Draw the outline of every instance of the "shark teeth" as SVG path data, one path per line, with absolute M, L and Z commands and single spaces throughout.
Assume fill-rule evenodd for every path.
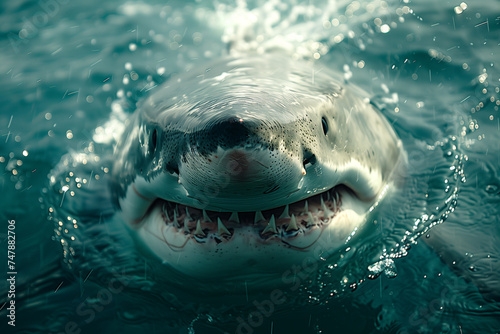
M 267 225 L 261 233 L 261 235 L 272 234 L 277 234 L 278 232 L 276 228 L 275 217 L 273 214 Z
M 309 212 L 309 207 L 308 202 L 309 201 L 305 200 L 304 209 L 303 208 L 303 213 L 305 213 Z
M 196 228 L 194 232 L 194 235 L 200 237 L 206 237 L 206 235 L 203 231 L 201 227 L 201 223 L 199 219 L 198 219 L 196 224 Z M 186 227 L 186 224 L 185 225 Z
M 237 212 L 232 212 L 232 213 L 228 221 L 230 222 L 234 222 L 239 224 L 240 222 L 239 217 Z
M 298 226 L 297 225 L 296 219 L 294 214 L 292 214 L 289 225 L 288 226 L 286 229 L 286 232 L 295 231 L 299 230 Z
M 189 234 L 190 232 L 188 225 L 189 221 L 189 220 L 186 216 L 184 219 L 183 231 L 184 229 L 185 234 Z
M 288 203 L 285 207 L 285 208 L 283 212 L 279 217 L 279 219 L 283 219 L 290 218 L 289 211 L 289 207 Z
M 332 198 L 333 205 L 334 209 L 334 211 L 337 211 L 337 205 L 339 201 L 339 195 L 336 191 L 335 194 L 335 198 Z
M 321 198 L 321 209 L 324 213 L 324 218 L 328 218 L 331 217 L 334 213 L 330 210 L 329 210 L 325 204 L 322 195 Z
M 173 216 L 173 224 L 176 228 L 180 228 L 180 225 L 177 219 L 178 218 L 177 215 L 176 211 L 174 209 Z
M 245 225 L 245 231 L 253 230 L 265 240 L 271 237 L 286 238 L 292 238 L 332 222 L 332 217 L 342 211 L 342 192 L 330 190 L 299 201 L 264 211 L 259 210 L 251 212 L 217 212 L 166 201 L 162 202 L 159 206 L 159 210 L 162 216 L 162 220 L 168 225 L 175 227 L 177 231 L 186 235 L 190 235 L 200 243 L 204 243 L 214 239 L 218 243 L 228 239 L 234 235 L 234 231 L 225 226 L 234 227 L 236 231 L 240 225 Z
M 231 236 L 231 234 L 227 228 L 225 227 L 220 218 L 217 218 L 217 230 L 218 230 L 217 234 L 220 236 Z
M 314 217 L 312 216 L 311 212 L 307 212 L 307 222 L 306 227 L 310 227 L 314 225 L 315 225 Z
M 187 205 L 185 208 L 186 215 L 186 219 L 187 218 L 191 221 L 193 220 L 192 217 L 191 218 Z
M 203 220 L 207 222 L 212 222 L 212 221 L 208 215 L 206 211 L 206 210 L 201 211 L 203 212 Z
M 265 221 L 265 219 L 261 211 L 256 211 L 254 220 L 254 224 L 256 224 L 262 221 Z

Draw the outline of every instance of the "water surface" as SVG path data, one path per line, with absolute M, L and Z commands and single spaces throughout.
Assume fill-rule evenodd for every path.
M 500 177 L 500 75 L 498 64 L 500 41 L 500 7 L 496 0 L 466 3 L 443 1 L 286 1 L 252 2 L 151 1 L 145 2 L 100 1 L 73 2 L 49 0 L 12 2 L 0 4 L 0 125 L 1 211 L 1 258 L 7 261 L 8 220 L 16 221 L 16 328 L 7 325 L 7 284 L 0 284 L 0 326 L 5 333 L 91 332 L 218 333 L 361 333 L 500 333 Z M 392 124 L 403 141 L 409 159 L 403 182 L 372 215 L 370 226 L 338 254 L 336 260 L 321 267 L 300 289 L 286 291 L 287 301 L 253 323 L 247 318 L 267 296 L 242 290 L 237 303 L 210 303 L 221 296 L 197 295 L 195 281 L 189 290 L 183 277 L 168 277 L 179 286 L 165 284 L 164 268 L 137 253 L 128 234 L 107 206 L 100 207 L 95 194 L 103 194 L 95 175 L 106 175 L 107 140 L 112 140 L 105 125 L 110 118 L 135 111 L 135 103 L 173 75 L 225 55 L 243 56 L 250 52 L 270 52 L 278 49 L 296 58 L 311 59 L 340 73 L 341 77 L 365 89 Z M 92 147 L 102 160 L 81 172 L 79 194 L 98 208 L 99 215 L 70 216 L 60 204 L 65 200 L 51 189 L 48 175 L 67 152 L 84 152 Z M 85 202 L 74 201 L 76 209 Z

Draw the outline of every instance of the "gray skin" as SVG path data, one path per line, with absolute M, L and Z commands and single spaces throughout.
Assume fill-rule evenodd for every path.
M 315 245 L 321 245 L 322 252 L 331 253 L 346 243 L 352 233 L 364 224 L 367 212 L 377 205 L 390 186 L 394 172 L 405 158 L 401 143 L 388 123 L 359 89 L 337 81 L 338 75 L 310 62 L 293 60 L 274 55 L 236 59 L 225 59 L 172 78 L 138 106 L 115 149 L 115 162 L 113 168 L 114 192 L 124 220 L 151 251 L 169 265 L 189 275 L 204 277 L 222 275 L 226 271 L 244 276 L 257 271 L 269 273 L 276 272 L 303 260 Z M 279 260 L 280 265 L 268 261 L 269 257 Z M 213 274 L 214 264 L 220 270 Z

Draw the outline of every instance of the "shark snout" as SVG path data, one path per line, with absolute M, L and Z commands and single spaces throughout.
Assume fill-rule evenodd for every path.
M 194 153 L 186 157 L 180 168 L 179 181 L 193 197 L 200 196 L 212 204 L 216 202 L 224 203 L 238 201 L 247 202 L 251 199 L 255 199 L 260 202 L 269 199 L 286 197 L 286 194 L 296 191 L 302 175 L 299 161 L 276 153 L 266 149 L 238 148 L 225 149 L 219 148 L 217 151 L 207 156 Z
M 215 210 L 229 210 L 252 211 L 254 207 L 272 207 L 299 189 L 303 173 L 302 157 L 301 152 L 296 153 L 289 150 L 283 145 L 279 145 L 262 136 L 243 122 L 235 121 L 229 124 L 217 125 L 209 140 L 213 142 L 209 153 L 198 145 L 189 146 L 179 165 L 179 182 L 185 189 L 189 197 L 199 200 L 202 204 Z
M 305 156 L 300 134 L 293 122 L 293 117 L 288 123 L 278 122 L 272 113 L 232 112 L 228 111 L 221 114 L 213 115 L 203 123 L 199 122 L 197 130 L 186 134 L 180 142 L 176 143 L 180 159 L 176 160 L 178 167 L 176 175 L 180 184 L 185 190 L 188 197 L 203 203 L 197 206 L 206 206 L 216 210 L 223 210 L 236 207 L 240 210 L 252 211 L 253 207 L 279 206 L 278 204 L 300 189 L 304 175 L 305 159 L 311 155 Z M 313 160 L 309 159 L 307 163 L 311 164 Z M 175 142 L 168 139 L 169 143 Z

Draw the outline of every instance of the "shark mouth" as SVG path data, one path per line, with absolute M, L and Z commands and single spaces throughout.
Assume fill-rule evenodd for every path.
M 223 212 L 209 211 L 161 199 L 157 199 L 153 204 L 151 210 L 160 215 L 163 222 L 163 228 L 172 233 L 184 235 L 186 240 L 192 239 L 199 243 L 206 243 L 212 240 L 219 243 L 236 238 L 239 231 L 243 230 L 252 232 L 253 236 L 257 234 L 262 242 L 276 240 L 285 241 L 309 234 L 316 230 L 321 230 L 338 216 L 342 210 L 343 199 L 346 194 L 350 197 L 355 196 L 351 189 L 343 185 L 339 185 L 331 189 L 303 200 L 264 211 L 244 212 Z M 168 242 L 166 237 L 165 241 L 169 246 L 173 246 Z M 183 248 L 182 244 L 173 248 Z

